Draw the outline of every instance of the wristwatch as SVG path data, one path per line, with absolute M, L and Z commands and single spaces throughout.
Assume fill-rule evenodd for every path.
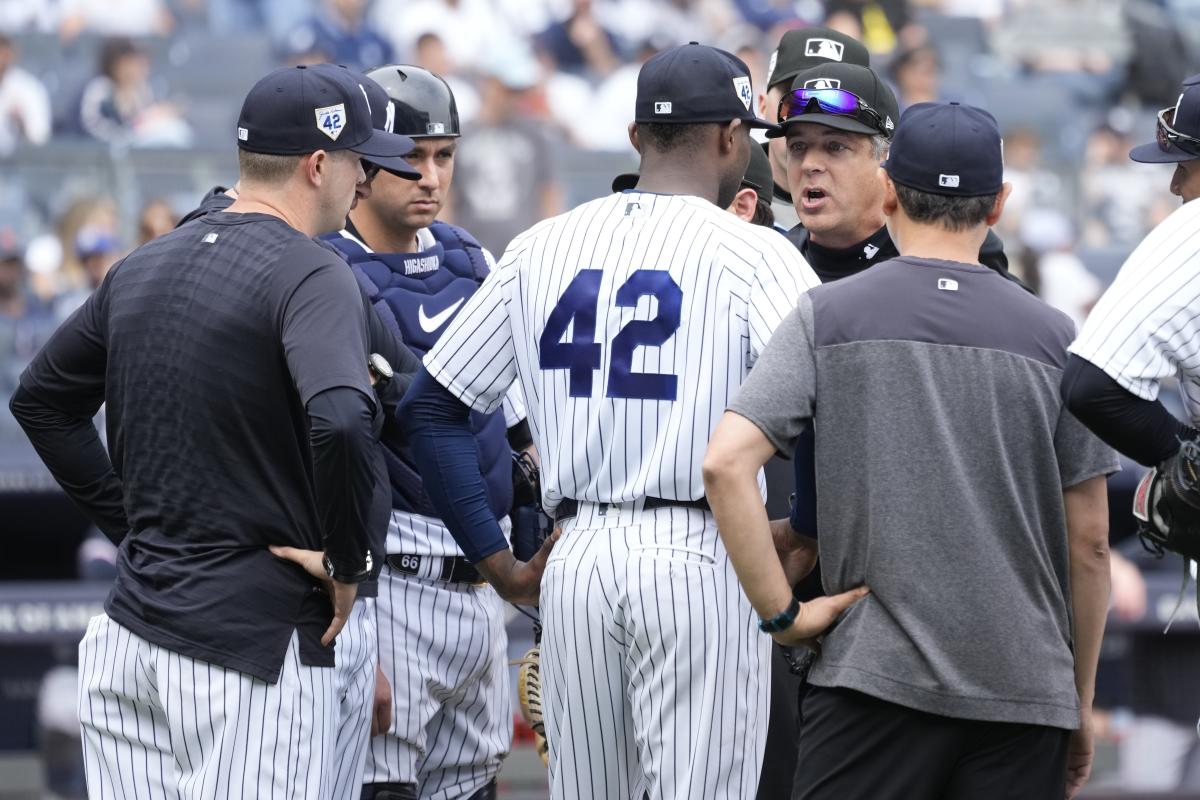
M 782 612 L 767 620 L 760 619 L 759 623 L 759 627 L 762 632 L 770 634 L 784 631 L 790 628 L 799 612 L 800 608 L 800 602 L 797 598 L 793 597 L 791 602 L 787 608 Z
M 374 383 L 377 387 L 381 387 L 393 378 L 394 372 L 390 364 L 385 357 L 377 353 L 371 353 L 368 358 L 368 367 L 371 374 L 374 378 Z
M 370 551 L 366 551 L 365 566 L 362 571 L 355 573 L 338 573 L 332 561 L 327 554 L 324 555 L 322 563 L 326 573 L 331 579 L 340 583 L 359 583 L 369 578 L 373 569 L 373 560 Z

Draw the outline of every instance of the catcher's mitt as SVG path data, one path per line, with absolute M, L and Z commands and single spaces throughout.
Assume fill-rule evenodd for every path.
M 1182 442 L 1180 450 L 1146 475 L 1135 492 L 1133 512 L 1139 523 L 1139 534 L 1145 546 L 1157 555 L 1170 551 L 1183 555 L 1185 559 L 1200 561 L 1200 443 L 1187 440 Z
M 524 657 L 516 663 L 520 664 L 517 680 L 518 699 L 524 720 L 534 732 L 537 752 L 544 764 L 548 765 L 548 743 L 545 737 L 545 726 L 543 714 L 540 672 L 540 647 L 536 645 L 527 651 Z

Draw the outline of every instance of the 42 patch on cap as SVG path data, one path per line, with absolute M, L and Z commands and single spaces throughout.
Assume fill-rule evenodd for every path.
M 315 113 L 317 128 L 332 140 L 336 141 L 345 127 L 346 123 L 346 113 L 344 103 L 332 105 L 315 109 Z

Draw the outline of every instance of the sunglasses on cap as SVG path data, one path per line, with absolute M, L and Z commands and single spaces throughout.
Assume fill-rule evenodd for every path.
M 1200 158 L 1200 138 L 1193 137 L 1176 131 L 1166 120 L 1168 114 L 1174 115 L 1176 107 L 1170 107 L 1160 111 L 1157 116 L 1156 139 L 1159 148 L 1165 152 L 1171 152 L 1177 150 Z
M 808 113 L 822 113 L 850 117 L 863 124 L 884 133 L 884 123 L 881 115 L 856 95 L 846 90 L 833 88 L 823 88 L 817 89 L 801 88 L 790 92 L 781 99 L 778 111 L 778 120 L 781 124 L 788 119 Z

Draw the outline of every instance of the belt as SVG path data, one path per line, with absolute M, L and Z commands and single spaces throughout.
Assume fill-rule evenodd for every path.
M 387 563 L 394 570 L 402 573 L 420 577 L 429 577 L 431 572 L 435 579 L 450 583 L 482 584 L 486 582 L 473 564 L 463 557 L 445 557 L 402 554 L 387 555 Z M 422 570 L 422 564 L 432 564 L 433 570 Z
M 676 500 L 652 497 L 645 497 L 643 506 L 643 510 L 650 510 L 667 507 L 678 507 L 695 509 L 705 511 L 711 510 L 707 499 L 703 497 L 697 500 Z M 553 520 L 557 523 L 577 515 L 579 504 L 575 499 L 564 498 L 555 509 Z M 619 504 L 596 503 L 600 506 L 614 506 Z

